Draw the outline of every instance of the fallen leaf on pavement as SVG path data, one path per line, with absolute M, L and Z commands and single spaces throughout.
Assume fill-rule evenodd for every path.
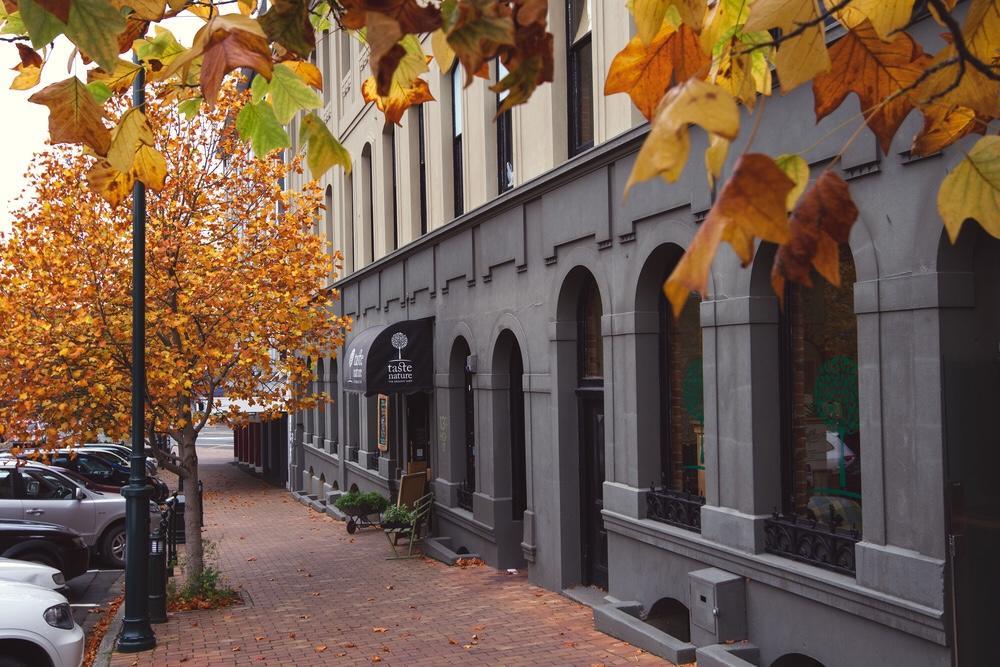
M 388 630 L 387 629 L 386 627 L 373 627 L 371 632 L 378 633 L 384 633 Z
M 314 646 L 314 648 L 315 652 L 320 653 L 321 653 L 326 651 L 328 647 L 324 644 L 319 644 Z

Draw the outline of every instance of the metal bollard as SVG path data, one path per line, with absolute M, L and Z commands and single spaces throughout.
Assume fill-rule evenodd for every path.
M 167 595 L 166 591 L 167 571 L 167 541 L 165 533 L 166 521 L 161 519 L 158 529 L 151 532 L 149 542 L 150 546 L 148 576 L 148 596 L 149 618 L 151 623 L 165 623 L 167 619 Z

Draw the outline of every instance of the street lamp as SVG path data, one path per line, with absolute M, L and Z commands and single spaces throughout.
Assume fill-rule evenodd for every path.
M 133 187 L 133 254 L 132 362 L 131 373 L 132 391 L 130 476 L 128 485 L 121 490 L 126 499 L 126 524 L 125 607 L 122 630 L 118 640 L 118 650 L 126 654 L 153 649 L 156 645 L 156 638 L 150 624 L 148 600 L 149 530 L 149 492 L 146 481 L 144 442 L 145 424 L 144 414 L 145 366 L 145 234 L 146 208 L 145 185 L 137 178 Z M 145 70 L 140 66 L 133 82 L 133 108 L 143 109 L 145 102 Z M 138 56 L 133 56 L 134 63 L 139 64 Z

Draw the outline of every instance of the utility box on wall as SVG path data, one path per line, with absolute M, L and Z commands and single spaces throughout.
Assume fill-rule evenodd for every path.
M 747 639 L 746 598 L 745 578 L 714 568 L 707 568 L 689 573 L 690 581 L 690 601 L 691 643 L 700 646 Z

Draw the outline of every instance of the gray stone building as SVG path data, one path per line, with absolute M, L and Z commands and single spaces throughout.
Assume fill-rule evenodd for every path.
M 599 627 L 676 660 L 693 659 L 695 648 L 741 639 L 755 647 L 742 657 L 764 666 L 1000 665 L 990 626 L 999 615 L 1000 576 L 993 564 L 1000 541 L 1000 485 L 989 482 L 1000 461 L 991 413 L 1000 402 L 1000 242 L 968 222 L 956 245 L 949 244 L 935 209 L 937 185 L 968 144 L 920 160 L 906 152 L 922 120 L 915 111 L 885 154 L 866 130 L 830 165 L 854 129 L 855 97 L 816 127 L 808 88 L 772 98 L 754 145 L 772 154 L 804 151 L 815 172 L 833 166 L 847 179 L 861 215 L 841 253 L 843 284 L 790 288 L 780 307 L 769 283 L 773 248 L 762 244 L 746 269 L 726 247 L 713 264 L 708 298 L 691 297 L 680 318 L 670 316 L 660 287 L 712 204 L 712 195 L 696 156 L 676 184 L 646 183 L 621 197 L 646 127 L 602 138 L 598 132 L 539 173 L 517 178 L 448 221 L 353 266 L 336 284 L 354 326 L 340 359 L 317 361 L 317 382 L 337 398 L 332 407 L 300 415 L 290 457 L 290 489 L 317 507 L 346 489 L 393 491 L 400 471 L 428 467 L 433 482 L 435 552 L 476 553 L 496 568 L 526 568 L 532 581 L 553 590 L 601 589 L 594 612 Z M 386 359 L 405 359 L 427 382 L 387 390 L 385 380 L 358 385 L 354 367 L 367 378 Z M 421 321 L 421 351 L 396 346 L 390 336 Z M 394 165 L 389 201 L 419 189 Z M 358 229 L 327 230 L 327 238 L 354 241 L 370 221 L 350 210 Z M 698 653 L 704 664 L 748 664 L 714 647 Z M 481 152 L 460 144 L 468 172 L 490 181 L 489 166 L 467 166 Z M 373 197 L 370 170 L 363 185 L 345 206 Z M 420 176 L 426 197 L 446 197 L 434 179 Z M 929 21 L 914 31 L 931 43 L 937 30 Z M 692 157 L 706 148 L 701 135 L 693 138 Z M 389 396 L 380 415 L 379 392 Z M 514 152 L 531 150 L 517 139 Z

